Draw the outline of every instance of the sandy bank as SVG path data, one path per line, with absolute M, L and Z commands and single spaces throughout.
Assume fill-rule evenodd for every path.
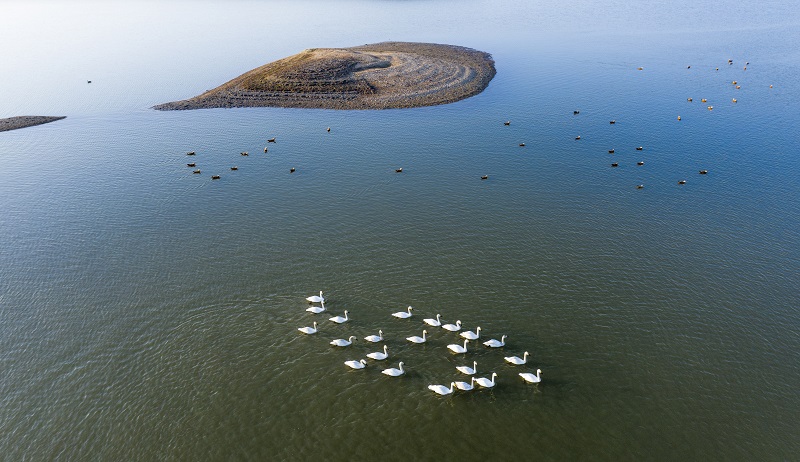
M 306 50 L 296 55 L 270 63 L 250 71 L 214 89 L 190 99 L 162 104 L 153 108 L 160 110 L 175 110 L 230 107 L 258 107 L 262 106 L 339 109 L 379 109 L 427 106 L 451 103 L 477 94 L 484 90 L 496 73 L 491 55 L 473 49 L 450 45 L 402 42 L 384 42 L 375 44 L 346 48 L 322 48 Z
M 0 119 L 0 132 L 29 127 L 32 126 L 39 125 L 63 119 L 67 116 L 19 116 Z

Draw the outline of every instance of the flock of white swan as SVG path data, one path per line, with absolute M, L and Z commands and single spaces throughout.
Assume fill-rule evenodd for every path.
M 466 365 L 455 367 L 458 372 L 468 376 L 472 376 L 470 382 L 462 381 L 451 381 L 449 386 L 434 384 L 428 385 L 428 389 L 439 395 L 451 395 L 456 388 L 463 391 L 473 391 L 477 386 L 483 388 L 493 388 L 496 384 L 497 373 L 493 372 L 490 378 L 473 376 L 477 374 L 477 361 L 473 361 L 472 366 Z M 454 324 L 442 324 L 440 313 L 434 318 L 427 318 L 422 320 L 427 326 L 440 328 L 460 335 L 464 340 L 463 344 L 455 343 L 447 345 L 447 349 L 454 354 L 461 354 L 466 355 L 469 351 L 469 342 L 480 340 L 481 327 L 477 327 L 474 331 L 461 331 L 462 325 L 460 319 Z M 365 359 L 348 360 L 343 363 L 348 367 L 355 370 L 364 370 L 368 364 L 367 359 L 378 361 L 386 360 L 389 356 L 388 347 L 384 344 L 382 350 L 367 354 Z M 321 290 L 318 295 L 310 296 L 305 299 L 313 305 L 305 310 L 316 315 L 325 312 L 325 299 Z M 537 369 L 535 374 L 530 372 L 521 372 L 517 374 L 527 383 L 537 384 L 541 382 L 541 370 Z M 386 368 L 381 371 L 385 376 L 396 377 L 405 375 L 404 362 L 400 361 L 397 367 Z M 525 351 L 522 358 L 515 356 L 504 356 L 505 361 L 512 365 L 519 366 L 527 364 L 529 352 Z M 336 339 L 329 342 L 333 347 L 349 347 L 357 337 L 352 335 L 346 339 L 342 338 Z M 506 335 L 502 335 L 501 339 L 491 339 L 483 342 L 486 348 L 501 348 L 505 346 Z M 297 330 L 307 336 L 319 333 L 318 324 L 315 320 L 311 326 L 301 327 Z M 405 338 L 409 342 L 415 344 L 424 344 L 427 340 L 427 330 L 422 330 L 422 336 L 412 336 Z M 378 334 L 369 335 L 363 338 L 366 342 L 379 343 L 384 341 L 383 331 L 379 329 Z M 413 317 L 412 309 L 410 305 L 406 310 L 392 313 L 393 317 L 400 319 L 408 319 Z M 349 321 L 348 313 L 346 309 L 342 315 L 334 316 L 328 319 L 333 323 L 342 324 Z

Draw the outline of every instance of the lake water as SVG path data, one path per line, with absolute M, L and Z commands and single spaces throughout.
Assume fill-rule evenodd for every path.
M 0 458 L 7 460 L 579 460 L 791 460 L 800 452 L 800 207 L 799 142 L 800 11 L 794 2 L 674 1 L 670 2 L 356 1 L 334 2 L 0 2 L 0 115 L 67 115 L 63 121 L 0 134 Z M 484 93 L 451 105 L 406 110 L 338 111 L 267 108 L 158 112 L 150 106 L 196 95 L 259 65 L 311 48 L 359 45 L 388 40 L 451 43 L 493 53 L 498 73 Z M 509 337 L 500 353 L 473 343 L 465 356 L 446 352 L 458 336 L 433 327 L 425 346 L 407 343 L 437 313 L 489 338 Z M 481 377 L 499 373 L 496 388 L 441 398 L 426 386 L 465 379 L 454 367 L 475 361 Z M 354 372 L 342 363 L 380 348 L 360 340 L 345 350 L 330 347 L 329 340 L 376 333 L 383 329 L 391 359 Z M 328 299 L 325 315 L 307 314 L 305 297 L 323 289 Z M 528 386 L 516 374 L 542 368 L 542 384 Z M 526 366 L 509 366 L 502 359 L 528 351 L 532 354 Z M 379 372 L 402 361 L 407 375 L 390 379 Z M 317 320 L 321 333 L 305 337 L 295 330 Z M 337 326 L 326 320 L 346 310 L 353 321 Z M 410 304 L 416 315 L 407 321 L 390 317 Z M 193 176 L 191 160 L 203 171 Z

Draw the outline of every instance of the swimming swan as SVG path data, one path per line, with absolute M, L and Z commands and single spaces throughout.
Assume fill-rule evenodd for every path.
M 416 336 L 407 337 L 407 340 L 410 342 L 419 344 L 427 342 L 426 341 L 426 337 L 427 331 L 423 329 L 422 335 L 423 333 L 422 337 Z
M 440 314 L 436 314 L 436 319 L 429 318 L 423 319 L 424 322 L 429 325 L 435 327 L 441 327 Z
M 495 386 L 496 384 L 495 379 L 497 375 L 497 373 L 493 373 L 491 377 L 491 380 L 486 378 L 478 378 L 474 380 L 482 387 L 487 388 L 491 388 Z
M 313 303 L 317 303 L 324 302 L 324 297 L 322 296 L 323 292 L 321 291 L 319 292 L 320 296 L 315 295 L 307 297 L 306 300 Z
M 477 371 L 477 361 L 473 361 L 473 367 L 471 368 L 468 366 L 457 366 L 456 369 L 460 372 L 467 375 L 474 375 Z
M 471 340 L 477 340 L 480 336 L 481 327 L 477 327 L 475 332 L 469 331 L 463 332 L 459 335 L 462 337 Z
M 464 391 L 470 391 L 474 389 L 474 385 L 476 380 L 473 376 L 470 383 L 459 381 L 454 382 L 457 388 Z
M 456 332 L 460 330 L 461 328 L 461 321 L 457 320 L 455 325 L 453 324 L 445 324 L 441 326 L 443 328 L 447 330 L 452 332 Z
M 428 385 L 428 389 L 440 395 L 447 395 L 451 394 L 454 390 L 455 382 L 451 382 L 450 387 L 448 388 L 442 385 Z
M 388 347 L 384 344 L 383 353 L 379 352 L 375 352 L 367 354 L 367 357 L 371 359 L 378 360 L 384 360 L 388 358 Z
M 340 316 L 336 316 L 331 318 L 329 318 L 329 320 L 338 324 L 340 324 L 348 321 L 348 312 L 346 309 L 344 312 L 344 317 Z
M 522 359 L 516 356 L 505 357 L 504 359 L 509 363 L 516 365 L 522 365 L 526 364 L 529 353 L 528 351 L 525 351 Z
M 394 313 L 391 315 L 397 318 L 404 319 L 409 318 L 413 315 L 412 314 L 411 312 L 413 308 L 409 306 L 406 311 L 402 311 Z
M 324 300 L 319 307 L 315 306 L 312 306 L 306 309 L 306 311 L 316 314 L 322 313 L 322 312 L 326 311 L 324 304 Z
M 364 340 L 370 342 L 374 343 L 379 342 L 383 340 L 382 331 L 383 330 L 379 330 L 379 334 L 377 335 L 370 335 L 364 338 Z
M 336 339 L 331 341 L 330 344 L 334 346 L 343 347 L 350 346 L 352 343 L 352 341 L 357 338 L 354 336 L 350 336 L 347 340 L 343 339 Z
M 507 335 L 503 335 L 500 341 L 494 339 L 484 342 L 484 346 L 485 345 L 489 347 L 496 348 L 505 346 L 505 340 L 507 337 Z
M 450 344 L 446 347 L 454 353 L 461 354 L 468 352 L 467 351 L 467 345 L 469 341 L 467 338 L 464 342 L 464 346 L 462 347 L 461 345 L 455 344 Z
M 382 370 L 382 373 L 388 376 L 396 377 L 404 374 L 405 372 L 403 369 L 403 362 L 400 362 L 398 366 L 400 368 L 390 368 Z
M 362 359 L 357 361 L 355 360 L 349 360 L 344 362 L 345 365 L 353 369 L 360 370 L 358 369 L 363 369 L 365 368 L 367 364 L 366 360 Z
M 310 335 L 318 332 L 317 326 L 317 322 L 313 322 L 313 327 L 302 327 L 297 329 L 302 333 Z
M 540 383 L 541 381 L 541 376 L 540 378 L 541 370 L 537 368 L 536 374 L 537 375 L 535 375 L 531 373 L 519 373 L 519 374 L 526 382 L 533 383 Z

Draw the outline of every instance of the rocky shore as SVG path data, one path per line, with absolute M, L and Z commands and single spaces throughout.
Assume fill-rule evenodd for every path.
M 222 85 L 190 99 L 157 105 L 154 110 L 177 110 L 232 107 L 285 107 L 339 109 L 380 109 L 428 106 L 450 103 L 476 95 L 486 88 L 496 72 L 491 54 L 472 49 L 450 45 L 402 42 L 385 42 L 375 44 L 344 48 L 324 48 L 310 49 L 252 70 Z
M 29 127 L 43 124 L 63 119 L 67 116 L 18 116 L 16 117 L 4 118 L 0 119 L 0 132 Z

